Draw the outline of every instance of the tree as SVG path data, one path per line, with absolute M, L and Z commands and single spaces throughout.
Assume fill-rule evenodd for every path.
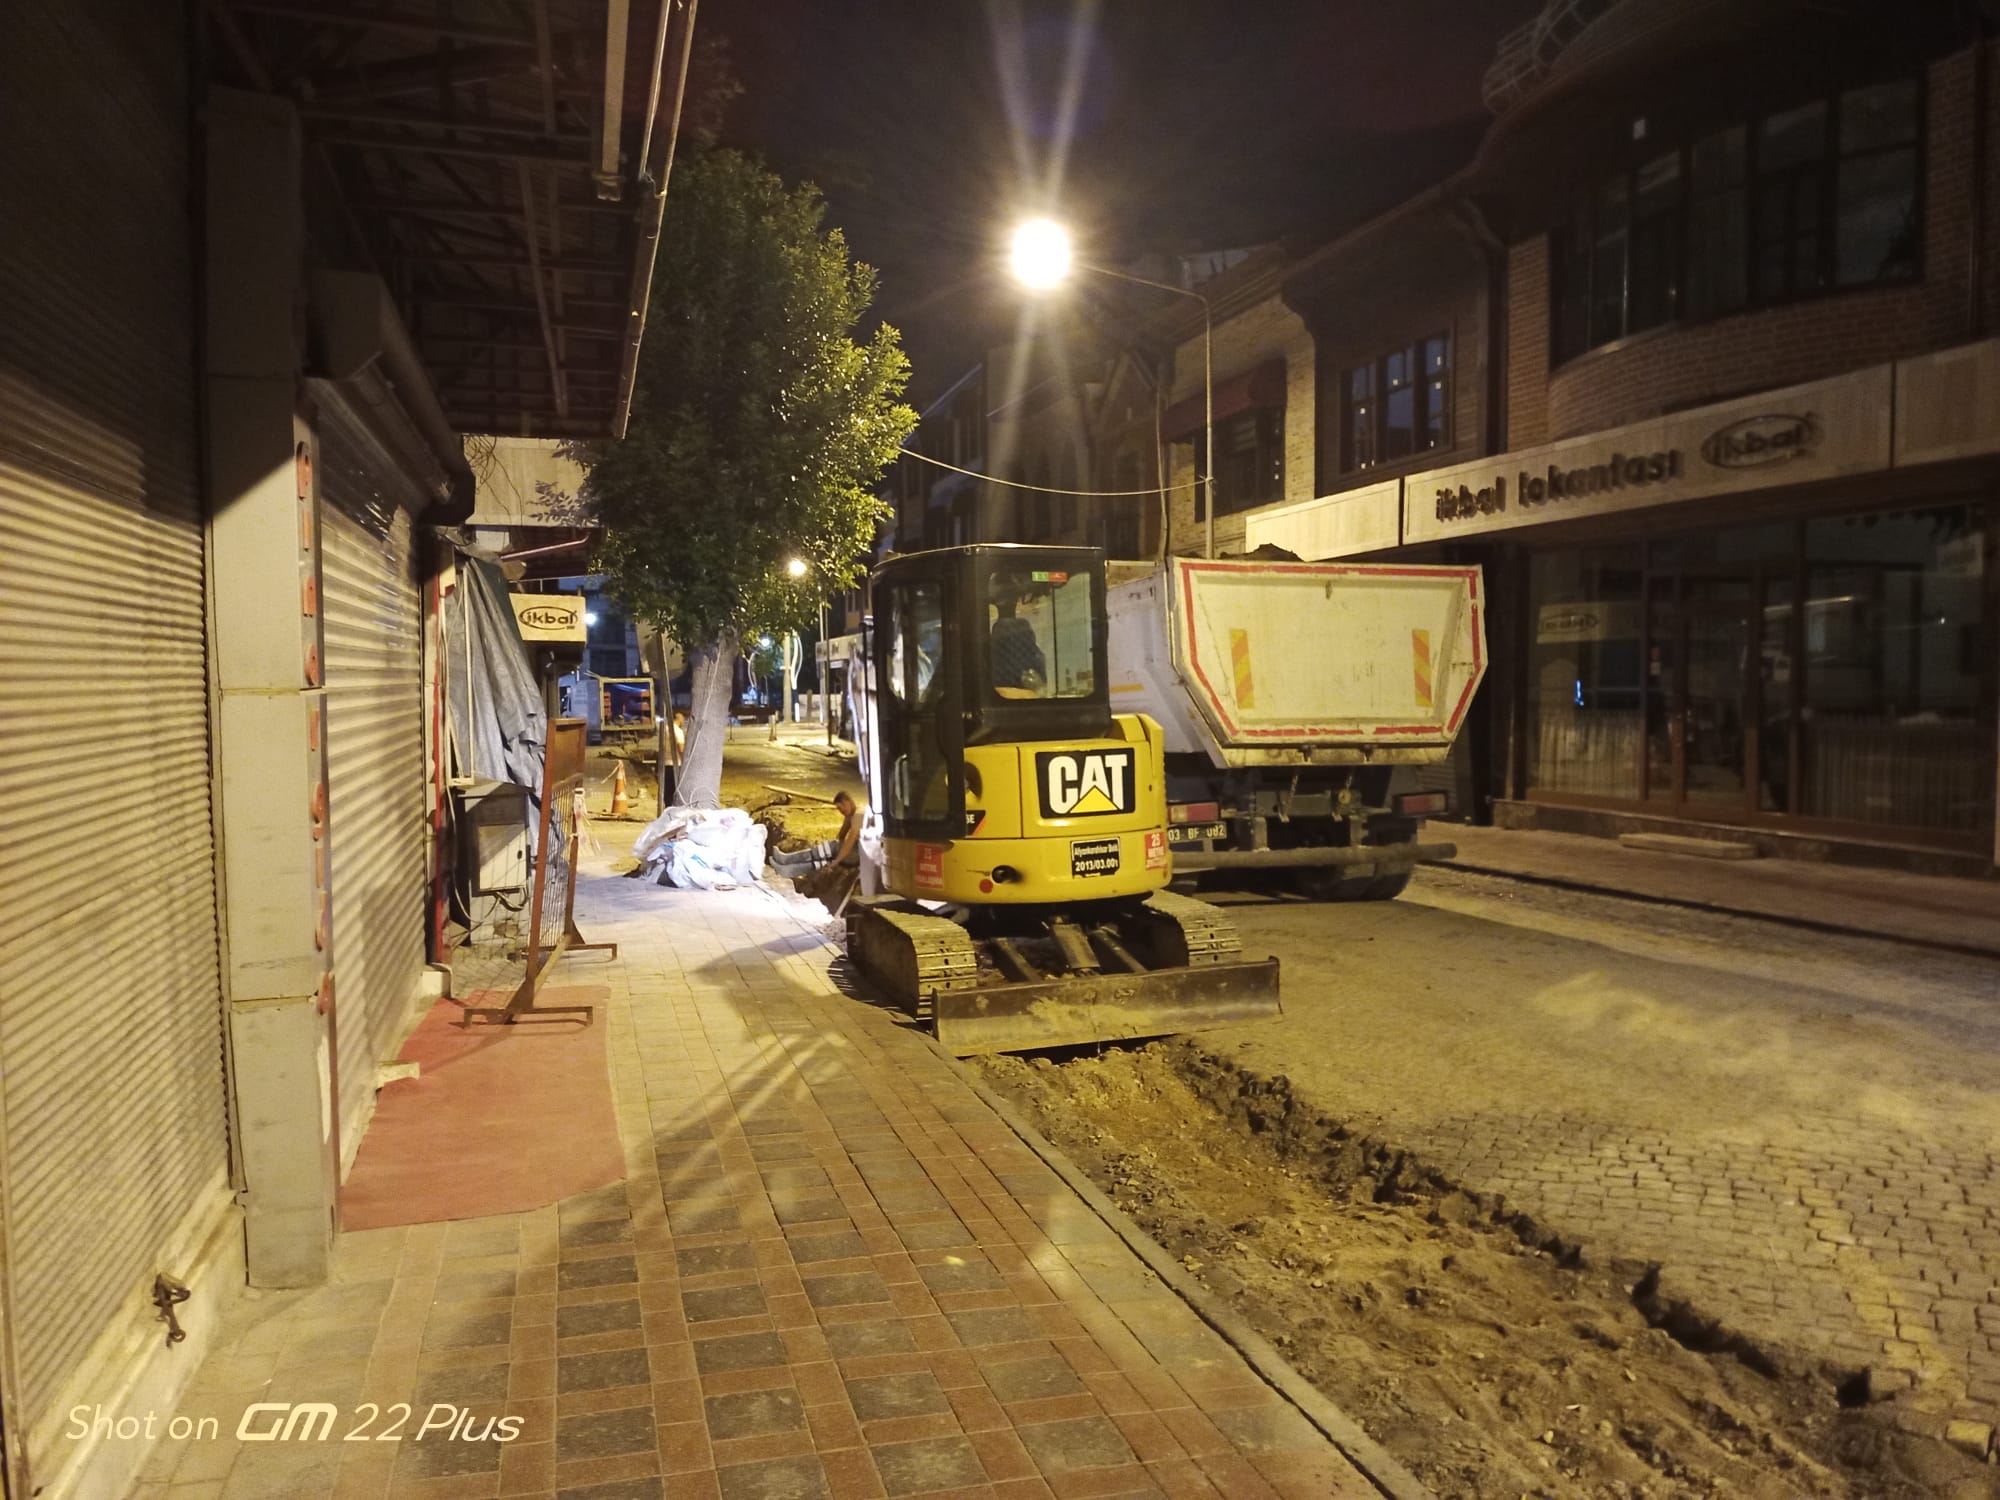
M 855 584 L 886 507 L 870 491 L 917 421 L 900 397 L 909 373 L 896 330 L 881 324 L 864 343 L 853 337 L 877 286 L 873 268 L 852 260 L 840 230 L 824 226 L 824 201 L 812 185 L 791 186 L 741 153 L 708 149 L 675 167 L 626 438 L 574 443 L 566 449 L 585 469 L 579 512 L 604 531 L 596 553 L 610 592 L 630 613 L 686 646 L 694 674 L 688 740 L 679 783 L 682 802 L 718 806 L 722 747 L 734 663 L 741 638 L 808 626 L 822 597 Z M 787 569 L 793 558 L 808 564 L 802 579 Z

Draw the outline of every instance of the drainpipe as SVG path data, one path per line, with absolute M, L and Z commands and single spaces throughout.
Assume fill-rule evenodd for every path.
M 687 0 L 672 107 L 666 123 L 662 163 L 656 176 L 644 155 L 636 164 L 639 185 L 646 194 L 638 209 L 641 248 L 635 254 L 635 262 L 627 298 L 628 304 L 612 433 L 621 440 L 626 434 L 634 391 L 639 352 L 647 318 L 669 183 L 678 141 L 691 55 L 698 0 Z M 650 154 L 653 120 L 662 79 L 665 34 L 664 19 L 655 58 L 656 67 L 644 138 L 645 151 Z M 663 7 L 672 5 L 672 0 L 662 0 Z

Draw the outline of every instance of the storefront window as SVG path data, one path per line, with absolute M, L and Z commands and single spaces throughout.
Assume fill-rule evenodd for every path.
M 1991 828 L 1993 820 L 1994 712 L 1986 666 L 1985 508 L 1967 504 L 1901 513 L 1811 521 L 1806 526 L 1807 589 L 1803 613 L 1802 787 L 1800 811 L 1819 818 L 1947 832 Z
M 1638 549 L 1559 552 L 1535 557 L 1531 577 L 1528 785 L 1543 793 L 1639 799 L 1675 812 L 1729 821 L 1786 817 L 1977 841 L 1990 835 L 1994 819 L 1996 683 L 1990 648 L 1989 522 L 1986 507 L 1966 502 L 1917 510 L 1690 531 Z
M 1642 554 L 1636 546 L 1539 555 L 1533 561 L 1531 579 L 1532 646 L 1528 712 L 1530 786 L 1536 789 L 1609 797 L 1637 797 L 1642 724 L 1640 642 Z

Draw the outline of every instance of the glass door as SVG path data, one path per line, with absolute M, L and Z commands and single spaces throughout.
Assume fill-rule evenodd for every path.
M 1686 578 L 1675 596 L 1671 584 L 1652 600 L 1649 615 L 1646 694 L 1646 800 L 1671 806 L 1693 817 L 1749 810 L 1750 764 L 1755 753 L 1755 680 L 1749 660 L 1753 642 L 1749 581 L 1735 578 Z
M 1685 608 L 1683 619 L 1685 665 L 1680 720 L 1682 725 L 1681 798 L 1686 803 L 1743 811 L 1747 799 L 1748 727 L 1754 722 L 1747 706 L 1751 678 L 1747 667 L 1751 636 L 1747 614 L 1741 606 L 1695 604 Z

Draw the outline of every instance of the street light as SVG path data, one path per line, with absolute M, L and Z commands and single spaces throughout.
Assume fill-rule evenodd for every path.
M 1009 260 L 1015 278 L 1031 290 L 1049 290 L 1064 281 L 1073 268 L 1194 299 L 1202 307 L 1204 358 L 1204 474 L 1201 485 L 1205 516 L 1204 555 L 1211 560 L 1215 555 L 1215 510 L 1213 404 L 1212 310 L 1208 299 L 1198 291 L 1073 259 L 1069 232 L 1051 219 L 1034 219 L 1018 225 L 1012 237 Z
M 806 561 L 802 558 L 794 557 L 786 563 L 786 572 L 794 579 L 800 579 L 806 576 L 809 569 Z
M 1049 219 L 1035 219 L 1023 223 L 1014 232 L 1010 254 L 1010 264 L 1016 278 L 1029 288 L 1040 290 L 1052 289 L 1066 279 L 1072 264 L 1071 238 L 1062 226 Z

